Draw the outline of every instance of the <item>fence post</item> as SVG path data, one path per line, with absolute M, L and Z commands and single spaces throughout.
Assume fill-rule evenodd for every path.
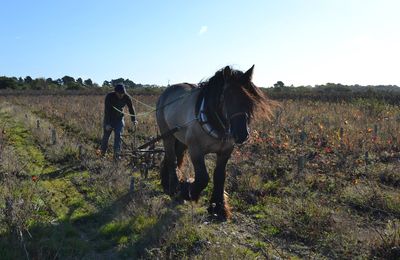
M 145 178 L 146 180 L 148 176 L 148 167 L 147 163 L 143 162 L 140 167 L 141 176 Z
M 281 122 L 281 116 L 283 112 L 281 108 L 278 108 L 275 112 L 275 124 L 279 126 Z
M 84 151 L 83 150 L 83 146 L 81 143 L 78 147 L 78 156 L 80 160 L 82 160 Z
M 378 125 L 376 124 L 374 124 L 374 129 L 373 138 L 373 142 L 376 142 L 378 138 Z
M 307 135 L 305 131 L 303 129 L 302 132 L 300 134 L 301 145 L 303 145 L 306 139 Z
M 365 157 L 364 155 L 366 165 L 368 165 L 370 163 L 369 158 L 369 153 L 367 150 L 365 153 Z
M 130 184 L 129 191 L 130 195 L 131 193 L 132 195 L 135 189 L 134 178 L 133 174 L 130 179 Z
M 303 155 L 299 156 L 297 162 L 298 170 L 298 174 L 302 174 L 304 170 L 305 162 L 305 157 L 306 156 Z
M 51 137 L 52 143 L 54 146 L 57 142 L 56 130 L 54 129 L 53 128 L 51 132 L 52 136 L 52 139 Z

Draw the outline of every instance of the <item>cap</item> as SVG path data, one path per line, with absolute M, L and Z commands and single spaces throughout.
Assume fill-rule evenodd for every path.
M 119 83 L 120 84 L 117 84 L 114 88 L 115 92 L 122 93 L 126 93 L 125 87 L 124 85 Z

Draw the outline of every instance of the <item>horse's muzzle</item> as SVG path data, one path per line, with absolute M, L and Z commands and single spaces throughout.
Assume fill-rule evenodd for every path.
M 242 134 L 238 135 L 233 134 L 233 137 L 236 144 L 242 144 L 248 139 L 249 135 L 247 131 L 246 131 L 247 132 L 246 134 Z

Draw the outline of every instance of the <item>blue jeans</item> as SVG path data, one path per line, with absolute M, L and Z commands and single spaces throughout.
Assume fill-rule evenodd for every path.
M 121 137 L 125 123 L 124 124 L 124 119 L 117 121 L 110 124 L 112 128 L 112 130 L 108 131 L 105 129 L 106 124 L 103 124 L 103 136 L 101 146 L 101 150 L 102 154 L 105 154 L 107 150 L 108 146 L 108 142 L 112 131 L 114 131 L 114 147 L 113 145 L 114 152 L 114 156 L 118 156 L 120 154 L 121 148 L 122 139 Z

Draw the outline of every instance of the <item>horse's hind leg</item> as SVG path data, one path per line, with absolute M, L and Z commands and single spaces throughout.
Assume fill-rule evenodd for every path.
M 224 195 L 224 186 L 226 174 L 225 172 L 227 163 L 230 157 L 232 151 L 228 151 L 228 152 L 217 154 L 217 160 L 216 167 L 214 171 L 213 182 L 214 183 L 212 195 L 209 208 L 208 209 L 209 213 L 213 215 L 217 215 L 218 218 L 225 220 L 231 217 L 231 213 L 229 205 L 227 199 Z
M 177 157 L 176 158 L 175 145 L 176 140 L 174 136 L 169 136 L 163 140 L 165 152 L 164 160 L 163 160 L 160 173 L 161 173 L 161 183 L 163 187 L 164 191 L 170 195 L 174 195 L 177 190 L 178 181 L 176 173 Z

